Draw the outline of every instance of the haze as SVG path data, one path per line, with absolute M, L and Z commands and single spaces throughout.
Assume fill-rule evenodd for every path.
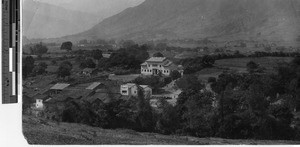
M 54 5 L 62 7 L 66 9 L 74 10 L 79 11 L 96 14 L 100 15 L 103 17 L 108 17 L 110 16 L 118 13 L 129 7 L 133 7 L 142 3 L 145 0 L 34 0 L 37 1 Z

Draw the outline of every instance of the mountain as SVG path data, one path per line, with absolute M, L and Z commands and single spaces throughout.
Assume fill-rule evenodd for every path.
M 126 8 L 136 6 L 144 1 L 145 0 L 35 0 L 38 1 L 43 2 L 54 5 L 62 7 L 66 9 L 73 10 L 90 13 L 97 15 L 100 18 L 106 18 L 116 14 L 126 9 Z
M 99 17 L 93 14 L 78 11 L 70 10 L 57 6 L 52 5 L 45 3 L 40 2 L 31 0 L 24 0 L 23 5 L 23 35 L 30 39 L 35 38 L 47 38 L 58 37 L 75 34 L 86 30 L 90 28 L 99 22 Z
M 187 38 L 196 39 L 208 37 L 226 40 L 243 39 L 256 39 L 279 40 L 293 40 L 300 35 L 300 0 L 144 0 L 146 1 L 135 7 L 127 9 L 118 14 L 104 20 L 90 29 L 81 33 L 74 35 L 66 36 L 60 39 L 66 40 L 91 39 L 101 38 L 106 39 L 110 38 L 121 39 L 146 40 L 165 39 L 180 39 Z

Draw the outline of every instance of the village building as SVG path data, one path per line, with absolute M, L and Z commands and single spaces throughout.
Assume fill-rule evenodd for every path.
M 86 90 L 95 90 L 99 88 L 102 84 L 101 82 L 95 82 L 93 83 L 86 88 Z
M 177 70 L 182 74 L 183 74 L 183 69 L 176 65 L 171 61 L 169 60 L 165 57 L 151 57 L 151 58 L 147 60 L 143 63 L 141 65 L 141 74 L 144 75 L 156 75 L 163 74 L 161 75 L 169 76 L 172 71 Z
M 37 95 L 33 97 L 36 101 L 34 104 L 35 108 L 41 110 L 45 109 L 44 108 L 44 106 L 43 102 L 47 100 L 52 99 L 47 95 L 46 95 L 41 94 Z
M 91 76 L 96 74 L 96 69 L 94 68 L 86 68 L 82 70 L 82 74 L 86 76 L 91 77 Z
M 53 94 L 57 94 L 61 92 L 66 88 L 71 85 L 69 84 L 62 83 L 58 83 L 56 84 L 50 88 L 50 91 L 49 89 L 48 94 L 53 95 Z
M 121 85 L 120 90 L 121 95 L 130 96 L 138 96 L 138 86 L 137 84 L 131 83 L 126 83 L 128 84 Z M 144 92 L 144 96 L 150 96 L 148 97 L 152 96 L 152 88 L 151 88 L 147 85 L 139 85 L 143 90 Z

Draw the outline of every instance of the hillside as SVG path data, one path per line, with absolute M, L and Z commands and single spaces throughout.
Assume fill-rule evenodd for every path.
M 104 129 L 92 127 L 85 125 L 79 124 L 63 123 L 57 124 L 57 123 L 42 119 L 39 119 L 35 117 L 23 115 L 23 133 L 29 144 L 55 145 L 76 144 L 76 145 L 83 144 L 126 144 L 141 145 L 150 144 L 163 145 L 169 144 L 186 145 L 191 144 L 206 145 L 213 144 L 211 145 L 226 144 L 299 144 L 299 141 L 284 141 L 276 140 L 278 141 L 264 140 L 238 140 L 215 138 L 200 138 L 184 136 L 172 136 L 162 135 L 154 133 L 143 133 L 137 132 L 130 130 L 119 129 L 113 130 Z
M 106 38 L 129 39 L 137 40 L 168 39 L 176 39 L 191 38 L 196 39 L 208 37 L 224 40 L 249 39 L 260 40 L 264 39 L 278 41 L 294 41 L 300 34 L 300 1 L 290 0 L 214 0 L 147 0 L 134 8 L 129 8 L 118 14 L 104 20 L 87 31 L 74 35 L 63 37 L 62 40 L 76 40 L 84 38 L 92 39 L 99 38 Z

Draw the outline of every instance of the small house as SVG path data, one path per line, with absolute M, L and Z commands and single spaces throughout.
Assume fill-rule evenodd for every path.
M 50 88 L 50 95 L 54 94 L 58 94 L 59 93 L 63 90 L 69 86 L 71 85 L 69 84 L 62 83 L 58 83 L 56 84 Z
M 82 70 L 82 74 L 86 76 L 90 76 L 89 77 L 96 73 L 96 69 L 94 68 L 86 68 Z
M 137 96 L 138 94 L 138 85 L 137 85 L 133 83 L 126 83 L 128 84 L 121 85 L 120 90 L 121 95 L 128 96 Z M 143 90 L 144 91 L 144 95 L 147 96 L 152 96 L 152 88 L 151 88 L 147 85 L 139 85 Z
M 36 109 L 44 110 L 42 109 L 44 109 L 44 105 L 43 102 L 52 98 L 47 95 L 40 94 L 35 96 L 34 97 L 35 101 L 36 100 L 35 104 L 34 104 Z

